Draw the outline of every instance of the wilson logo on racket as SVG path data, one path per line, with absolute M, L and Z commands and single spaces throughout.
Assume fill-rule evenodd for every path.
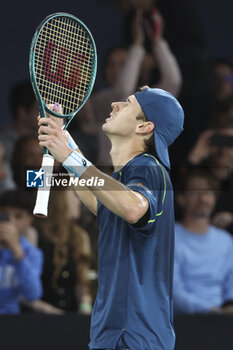
M 84 63 L 86 59 L 86 56 L 79 53 L 73 54 L 70 61 L 69 55 L 71 51 L 65 47 L 61 47 L 57 48 L 57 46 L 53 41 L 48 41 L 45 48 L 43 60 L 43 70 L 46 77 L 48 81 L 55 83 L 60 83 L 64 87 L 70 89 L 74 89 L 78 84 L 80 76 L 80 68 Z M 55 59 L 57 58 L 56 72 L 54 74 L 52 70 L 54 69 L 53 59 L 53 55 Z M 71 66 L 70 75 L 69 79 L 67 78 L 69 66 Z

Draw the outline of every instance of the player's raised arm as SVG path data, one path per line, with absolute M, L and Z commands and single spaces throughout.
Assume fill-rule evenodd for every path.
M 88 208 L 92 213 L 97 214 L 97 199 L 114 213 L 128 222 L 133 223 L 137 222 L 140 218 L 148 210 L 148 202 L 143 196 L 138 193 L 132 191 L 120 182 L 105 174 L 92 165 L 82 154 L 71 138 L 71 136 L 67 143 L 67 137 L 62 129 L 58 126 L 56 122 L 50 118 L 44 118 L 39 120 L 39 136 L 40 146 L 48 147 L 55 159 L 62 163 L 69 173 L 74 175 L 82 181 L 82 186 L 76 186 L 75 189 L 80 199 Z M 45 122 L 47 125 L 43 125 Z
M 55 148 L 59 150 L 62 147 L 63 152 L 60 153 L 60 151 L 55 152 L 56 156 L 55 158 L 59 161 L 62 157 L 61 155 L 65 152 L 64 154 L 68 155 L 74 150 L 81 153 L 78 147 L 68 132 L 68 131 L 63 130 L 61 122 L 60 124 L 61 119 L 53 117 L 47 116 L 47 118 L 43 118 L 38 117 L 38 125 L 40 126 L 38 131 L 40 144 L 41 146 L 45 145 L 42 142 L 47 139 L 50 146 L 51 150 Z M 97 215 L 97 200 L 94 194 L 89 190 L 87 186 L 83 186 L 75 185 L 74 188 L 80 199 L 83 203 L 93 214 Z M 52 104 L 48 106 L 52 109 Z M 70 173 L 71 177 L 74 175 Z M 46 123 L 47 127 L 44 125 Z

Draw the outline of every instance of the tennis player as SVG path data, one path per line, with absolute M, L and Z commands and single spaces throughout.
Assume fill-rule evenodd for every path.
M 163 90 L 146 88 L 130 96 L 126 102 L 112 102 L 112 112 L 103 125 L 103 129 L 112 143 L 111 153 L 114 169 L 112 177 L 106 175 L 91 164 L 81 153 L 70 136 L 67 143 L 67 136 L 52 118 L 40 118 L 39 123 L 39 144 L 48 148 L 53 155 L 70 173 L 87 180 L 94 176 L 105 180 L 101 190 L 96 186 L 87 186 L 85 191 L 77 189 L 77 193 L 83 202 L 97 217 L 99 232 L 98 291 L 93 310 L 91 322 L 90 349 L 173 350 L 175 341 L 173 325 L 173 307 L 172 298 L 174 226 L 173 191 L 167 170 L 170 166 L 168 147 L 176 139 L 183 129 L 184 114 L 181 106 L 171 94 Z M 152 143 L 154 151 L 149 150 Z

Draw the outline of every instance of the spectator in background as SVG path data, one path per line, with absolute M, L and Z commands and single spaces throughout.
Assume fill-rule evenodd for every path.
M 226 59 L 219 59 L 214 62 L 214 72 L 215 94 L 215 98 L 217 102 L 221 102 L 227 99 L 228 98 L 233 96 L 233 64 L 230 60 Z
M 0 141 L 0 196 L 7 190 L 14 189 L 15 187 L 14 180 L 13 182 L 12 176 L 12 172 L 9 163 L 5 161 L 4 157 L 5 155 L 5 149 L 2 143 Z
M 42 254 L 40 250 L 31 244 L 23 234 L 31 224 L 32 220 L 32 203 L 29 195 L 20 191 L 10 191 L 3 194 L 1 198 L 0 221 L 0 314 L 16 314 L 20 312 L 20 301 L 22 298 L 30 301 L 40 298 L 42 294 L 42 286 L 40 278 L 42 267 Z
M 222 118 L 220 119 L 227 118 L 233 120 L 233 94 L 229 96 L 220 101 L 217 101 L 213 115 L 213 119 L 217 119 Z
M 213 111 L 213 70 L 212 59 L 206 39 L 205 32 L 202 19 L 199 12 L 199 1 L 189 0 L 156 0 L 156 3 L 165 21 L 164 35 L 177 59 L 182 75 L 182 89 L 179 95 L 179 100 L 184 110 L 186 116 L 185 123 L 185 131 L 177 141 L 171 148 L 170 153 L 171 159 L 173 164 L 181 164 L 186 158 L 193 144 L 199 135 L 208 127 Z
M 160 78 L 153 87 L 159 87 L 172 93 L 177 96 L 180 89 L 182 80 L 179 68 L 175 58 L 163 36 L 163 24 L 162 19 L 158 11 L 154 11 L 152 15 L 153 23 L 152 27 L 147 21 L 146 27 L 151 43 L 152 51 L 149 55 L 144 46 L 145 40 L 144 23 L 145 21 L 142 10 L 137 10 L 131 23 L 131 44 L 128 50 L 123 47 L 116 47 L 108 52 L 105 67 L 105 76 L 108 87 L 93 94 L 91 99 L 99 128 L 100 146 L 98 165 L 111 165 L 111 160 L 109 155 L 110 147 L 110 142 L 101 130 L 101 127 L 105 119 L 109 116 L 111 103 L 117 100 L 124 100 L 136 90 L 139 84 L 147 85 L 149 79 L 154 81 L 153 77 L 155 66 L 159 72 Z
M 119 5 L 122 10 L 126 11 L 130 11 L 134 9 L 141 8 L 146 11 L 150 9 L 152 6 L 154 2 L 154 0 L 113 0 L 115 3 Z
M 9 96 L 9 103 L 13 119 L 12 123 L 0 132 L 0 140 L 4 146 L 5 150 L 5 160 L 10 163 L 12 154 L 16 141 L 21 137 L 31 135 L 36 135 L 37 129 L 37 124 L 38 108 L 30 81 L 24 81 L 12 87 Z
M 25 136 L 17 140 L 13 152 L 11 165 L 12 165 L 13 180 L 18 188 L 25 189 L 26 185 L 26 170 L 37 170 L 41 168 L 42 159 L 43 153 L 43 149 L 39 145 L 37 138 L 33 136 Z M 32 191 L 32 189 L 29 190 Z
M 174 308 L 177 313 L 195 313 L 217 311 L 226 311 L 233 306 L 223 306 L 232 304 L 233 298 L 233 244 L 232 237 L 224 230 L 211 226 L 211 216 L 216 202 L 217 192 L 219 189 L 218 182 L 212 176 L 205 172 L 195 171 L 186 175 L 182 182 L 182 192 L 177 195 L 177 200 L 183 211 L 183 216 L 181 222 L 176 224 L 175 229 L 175 250 L 174 273 Z
M 44 256 L 44 265 L 42 277 L 43 287 L 44 292 L 42 299 L 35 302 L 30 305 L 35 311 L 46 313 L 61 314 L 65 312 L 78 312 L 87 314 L 91 314 L 92 304 L 92 300 L 89 277 L 89 268 L 91 260 L 90 242 L 88 234 L 78 225 L 76 221 L 80 214 L 80 201 L 71 188 L 68 191 L 61 188 L 56 190 L 52 190 L 50 195 L 49 210 L 49 215 L 45 220 L 38 219 L 35 224 L 39 232 L 39 246 L 43 252 Z
M 169 43 L 169 46 L 179 65 L 179 70 L 182 77 L 182 88 L 179 92 L 179 100 L 187 117 L 185 121 L 185 131 L 174 144 L 170 147 L 170 157 L 172 164 L 182 164 L 199 134 L 207 128 L 213 111 L 213 70 L 212 59 L 205 38 L 205 34 L 197 5 L 197 1 L 191 0 L 114 0 L 124 11 L 129 12 L 138 9 L 142 9 L 147 12 L 155 5 L 161 14 L 165 24 L 163 34 L 164 39 Z
M 19 231 L 20 235 L 26 238 L 29 242 L 35 246 L 37 246 L 38 242 L 38 235 L 37 231 L 33 225 L 33 218 L 32 211 L 34 203 L 34 199 L 31 194 L 26 192 L 22 189 L 15 189 L 9 190 L 4 192 L 1 202 L 6 208 L 7 213 L 9 214 L 11 218 L 15 218 L 15 222 Z
M 201 134 L 188 156 L 188 167 L 207 167 L 212 174 L 221 182 L 221 193 L 218 199 L 214 215 L 212 221 L 214 225 L 227 229 L 233 233 L 233 157 L 233 120 L 230 116 L 219 116 L 214 122 L 211 129 L 207 130 Z

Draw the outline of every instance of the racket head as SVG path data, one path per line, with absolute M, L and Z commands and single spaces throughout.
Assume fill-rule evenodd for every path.
M 32 84 L 38 103 L 41 116 L 44 117 L 47 112 L 55 117 L 66 118 L 65 123 L 65 129 L 71 120 L 82 107 L 89 97 L 93 88 L 95 80 L 97 68 L 97 54 L 94 40 L 89 30 L 84 23 L 74 16 L 67 13 L 59 12 L 48 16 L 40 23 L 33 37 L 30 51 L 29 66 L 30 76 Z M 58 103 L 63 107 L 63 114 L 58 113 L 49 109 L 46 105 Z

